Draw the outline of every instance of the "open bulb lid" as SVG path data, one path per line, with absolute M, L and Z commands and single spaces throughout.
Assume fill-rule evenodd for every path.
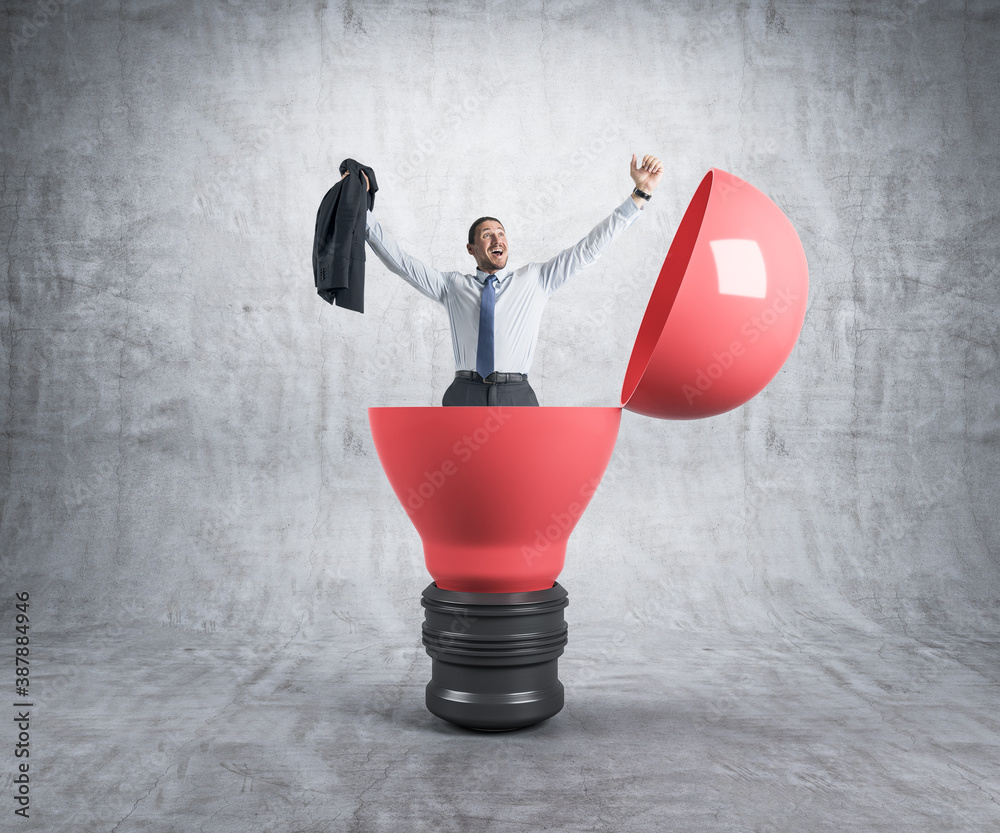
M 663 419 L 693 419 L 717 415 L 744 404 L 767 385 L 786 361 L 801 331 L 808 295 L 808 267 L 801 241 L 787 216 L 762 192 L 733 175 L 714 167 L 706 174 L 695 193 L 676 232 L 654 286 L 632 350 L 621 393 L 621 406 L 638 413 Z

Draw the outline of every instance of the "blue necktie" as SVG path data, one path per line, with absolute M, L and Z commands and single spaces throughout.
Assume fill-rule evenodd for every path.
M 488 279 L 482 294 L 478 339 L 476 369 L 477 373 L 484 378 L 494 371 L 495 356 L 494 351 L 494 331 L 496 287 L 498 280 L 495 275 L 491 275 Z

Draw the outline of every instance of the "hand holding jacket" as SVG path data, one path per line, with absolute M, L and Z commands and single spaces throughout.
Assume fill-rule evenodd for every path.
M 350 172 L 356 175 L 343 177 L 325 195 L 318 210 L 314 237 L 313 256 L 314 281 L 318 294 L 329 303 L 363 313 L 366 215 L 369 209 L 373 208 L 377 183 L 373 169 L 348 158 L 341 163 L 340 173 Z M 367 184 L 362 176 L 362 171 L 367 179 Z

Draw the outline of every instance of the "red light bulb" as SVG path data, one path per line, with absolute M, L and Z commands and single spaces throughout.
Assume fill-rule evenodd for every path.
M 432 678 L 425 692 L 429 711 L 456 724 L 484 731 L 525 727 L 556 714 L 564 704 L 564 688 L 557 675 L 557 661 L 568 639 L 563 613 L 568 595 L 555 581 L 564 566 L 566 541 L 589 502 L 609 462 L 620 426 L 621 408 L 449 407 L 369 408 L 369 419 L 378 456 L 393 488 L 422 539 L 427 569 L 435 581 L 423 591 L 423 641 L 432 660 Z
M 563 687 L 557 677 L 557 661 L 567 640 L 563 613 L 567 594 L 556 580 L 564 564 L 567 539 L 588 504 L 610 460 L 620 424 L 621 408 L 525 407 L 369 407 L 369 419 L 378 456 L 393 489 L 422 538 L 426 564 L 434 582 L 423 591 L 423 641 L 433 661 L 426 703 L 431 712 L 460 725 L 487 730 L 519 728 L 553 716 L 563 707 Z M 772 201 L 747 182 L 714 168 L 702 180 L 682 220 L 657 278 L 630 357 L 620 398 L 625 409 L 668 420 L 714 416 L 745 403 L 767 385 L 787 359 L 799 335 L 807 305 L 808 272 L 804 251 L 791 223 Z

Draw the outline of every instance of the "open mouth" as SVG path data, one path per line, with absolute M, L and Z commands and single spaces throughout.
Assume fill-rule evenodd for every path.
M 502 255 L 503 251 L 503 250 L 498 248 L 496 249 L 491 250 L 491 254 L 498 256 Z

